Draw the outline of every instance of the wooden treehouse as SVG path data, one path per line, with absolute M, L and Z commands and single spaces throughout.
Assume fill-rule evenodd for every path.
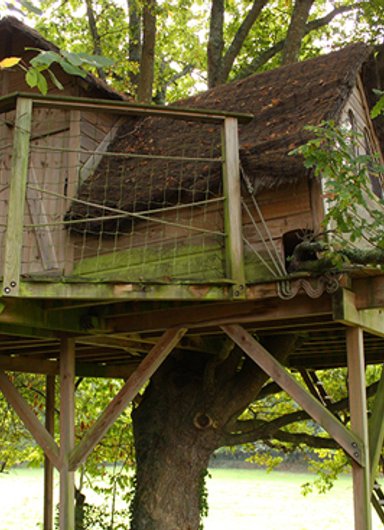
M 199 352 L 201 336 L 227 335 L 304 408 L 340 445 L 351 459 L 354 480 L 355 530 L 371 529 L 371 500 L 384 523 L 384 514 L 373 483 L 384 439 L 384 377 L 368 422 L 365 389 L 365 364 L 384 362 L 384 277 L 380 268 L 360 267 L 323 275 L 289 271 L 289 257 L 305 235 L 320 232 L 326 206 L 321 183 L 305 169 L 301 159 L 287 154 L 309 137 L 302 127 L 329 119 L 348 122 L 364 137 L 364 150 L 384 152 L 384 120 L 370 121 L 374 88 L 384 87 L 383 51 L 378 55 L 361 43 L 326 56 L 272 71 L 210 90 L 170 108 L 132 104 L 91 76 L 76 78 L 55 70 L 66 90 L 43 96 L 26 88 L 22 70 L 0 71 L 0 259 L 2 286 L 0 321 L 0 388 L 46 454 L 45 530 L 52 529 L 52 465 L 60 471 L 60 530 L 73 530 L 74 473 L 173 348 Z M 74 375 L 126 378 L 123 388 L 78 444 L 74 442 Z M 6 370 L 45 374 L 51 391 L 59 375 L 61 398 L 60 445 L 55 442 L 52 431 L 52 392 L 47 395 L 47 426 L 42 425 L 6 374 Z M 347 429 L 326 407 L 314 383 L 316 369 L 349 366 L 351 429 Z M 17 55 L 29 58 L 26 46 L 55 51 L 55 46 L 13 18 L 0 20 L 0 58 Z M 304 338 L 284 367 L 252 337 L 300 332 Z M 300 371 L 309 386 L 305 389 L 292 377 L 290 370 Z M 379 179 L 371 180 L 376 194 L 382 194 Z

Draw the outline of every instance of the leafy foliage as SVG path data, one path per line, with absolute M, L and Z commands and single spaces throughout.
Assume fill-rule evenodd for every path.
M 363 241 L 370 247 L 384 248 L 384 234 L 381 228 L 384 221 L 384 205 L 382 200 L 373 193 L 371 186 L 371 179 L 381 179 L 384 174 L 384 168 L 380 162 L 379 157 L 362 151 L 361 146 L 361 135 L 347 128 L 338 127 L 332 122 L 324 122 L 319 126 L 306 128 L 314 137 L 304 145 L 291 153 L 302 156 L 306 167 L 313 170 L 315 176 L 322 179 L 323 187 L 323 194 L 326 201 L 326 213 L 323 223 L 323 229 L 333 232 L 330 242 L 334 251 L 344 247 L 349 247 Z

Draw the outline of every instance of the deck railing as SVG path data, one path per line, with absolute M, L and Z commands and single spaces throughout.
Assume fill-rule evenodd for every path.
M 17 296 L 22 279 L 76 282 L 200 283 L 222 283 L 231 287 L 234 298 L 243 296 L 245 281 L 241 213 L 239 162 L 238 120 L 248 120 L 249 116 L 202 110 L 145 106 L 121 102 L 63 97 L 48 97 L 26 94 L 16 94 L 0 99 L 0 155 L 3 256 L 3 295 Z

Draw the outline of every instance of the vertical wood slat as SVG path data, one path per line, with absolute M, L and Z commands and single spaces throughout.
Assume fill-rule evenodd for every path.
M 353 490 L 355 521 L 355 530 L 371 530 L 372 526 L 370 501 L 371 497 L 369 454 L 368 427 L 364 355 L 363 332 L 361 328 L 355 327 L 351 327 L 346 330 L 349 385 L 351 429 L 363 442 L 362 454 L 363 462 L 363 467 L 352 460 Z
M 53 522 L 53 490 L 54 486 L 53 477 L 53 473 L 54 469 L 52 464 L 49 459 L 45 456 L 44 467 L 44 513 L 43 530 L 53 530 L 54 527 Z M 55 375 L 48 375 L 46 378 L 46 404 L 45 402 L 46 413 L 45 426 L 49 434 L 54 435 L 55 390 Z
M 59 516 L 59 526 L 60 530 L 75 530 L 75 521 L 74 498 L 75 494 L 74 481 L 74 472 L 69 470 L 69 457 L 75 443 L 74 402 L 75 354 L 75 344 L 74 339 L 64 338 L 61 339 L 60 356 L 60 456 L 62 465 L 60 471 L 60 493 Z
M 373 488 L 384 440 L 384 420 L 383 422 L 384 414 L 384 368 L 383 366 L 381 376 L 374 403 L 372 407 L 372 413 L 369 419 L 369 448 L 371 476 L 371 489 Z
M 226 239 L 226 265 L 228 277 L 234 281 L 233 294 L 234 298 L 241 298 L 245 296 L 245 286 L 244 255 L 242 229 L 241 200 L 240 171 L 238 131 L 238 126 L 237 119 L 231 117 L 224 120 L 222 132 L 223 172 L 223 185 L 225 201 L 224 206 L 224 216 Z
M 80 153 L 81 143 L 81 112 L 78 110 L 70 110 L 69 137 L 68 169 L 66 191 L 67 200 L 64 206 L 64 211 L 68 211 L 71 204 L 71 199 L 76 195 L 79 184 L 80 174 L 80 169 L 81 157 Z M 75 250 L 73 240 L 71 237 L 71 231 L 67 229 L 63 225 L 64 237 L 64 246 L 65 250 L 64 257 L 64 274 L 69 274 L 73 271 Z
M 7 222 L 7 227 L 5 237 L 3 295 L 17 295 L 19 288 L 19 281 L 21 270 L 21 265 L 25 203 L 29 156 L 29 144 L 31 132 L 32 118 L 32 100 L 24 98 L 18 98 L 16 107 L 16 111 L 12 157 L 8 211 Z

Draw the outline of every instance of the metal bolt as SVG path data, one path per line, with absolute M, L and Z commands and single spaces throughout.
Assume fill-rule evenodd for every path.
M 15 288 L 17 284 L 15 281 L 11 281 L 10 286 L 12 287 L 10 288 Z
M 4 290 L 5 294 L 9 294 L 11 291 L 12 290 L 8 287 L 5 287 Z
M 360 456 L 360 454 L 357 450 L 355 453 L 354 451 L 354 456 L 355 458 L 359 458 Z
M 358 446 L 359 445 L 355 442 L 351 442 L 353 443 L 351 444 L 353 448 L 357 448 Z

